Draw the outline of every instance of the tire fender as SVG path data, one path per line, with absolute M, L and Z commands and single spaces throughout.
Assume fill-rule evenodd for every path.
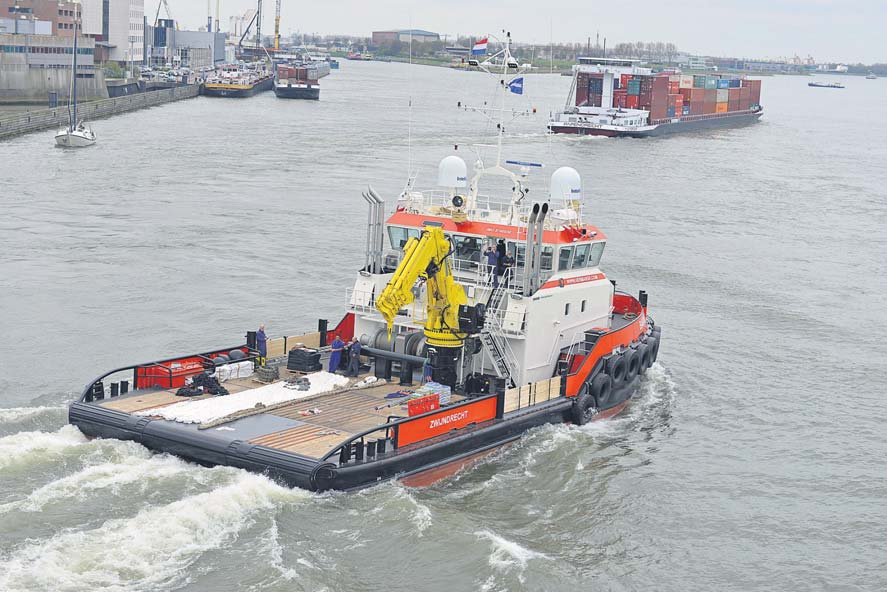
M 613 388 L 620 385 L 625 381 L 627 373 L 627 367 L 624 355 L 620 354 L 616 354 L 607 362 L 607 374 L 611 376 Z
M 612 397 L 612 389 L 613 383 L 611 377 L 604 373 L 599 373 L 592 381 L 589 393 L 594 398 L 595 406 L 599 409 L 604 409 Z
M 573 403 L 571 410 L 571 416 L 572 422 L 576 425 L 584 425 L 588 423 L 593 415 L 590 411 L 595 407 L 593 398 L 589 393 L 584 393 L 577 396 Z

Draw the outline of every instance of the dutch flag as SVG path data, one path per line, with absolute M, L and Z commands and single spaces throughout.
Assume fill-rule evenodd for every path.
M 484 38 L 475 43 L 472 50 L 472 55 L 478 55 L 485 54 L 487 50 L 487 45 L 488 39 Z

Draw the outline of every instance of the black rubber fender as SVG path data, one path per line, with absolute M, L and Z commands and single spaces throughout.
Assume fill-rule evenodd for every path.
M 639 346 L 635 354 L 640 361 L 639 369 L 638 371 L 642 376 L 652 364 L 650 357 L 651 350 L 648 344 L 644 343 Z
M 623 355 L 626 361 L 627 366 L 626 373 L 626 381 L 629 382 L 635 378 L 639 373 L 641 360 L 637 353 L 637 351 L 633 349 L 628 349 Z
M 585 425 L 590 421 L 594 414 L 593 412 L 595 408 L 594 401 L 591 395 L 587 393 L 582 393 L 575 398 L 571 410 L 571 416 L 572 422 L 576 425 Z
M 623 355 L 619 354 L 615 354 L 608 360 L 607 367 L 607 372 L 610 376 L 614 387 L 621 385 L 625 381 L 627 373 L 627 368 L 626 361 Z
M 236 349 L 238 350 L 231 350 L 228 355 L 231 361 L 241 360 L 245 358 L 246 356 L 242 350 Z
M 604 373 L 600 373 L 592 380 L 589 393 L 593 398 L 596 406 L 599 410 L 605 408 L 612 396 L 612 391 L 613 382 L 610 376 Z
M 660 343 L 658 338 L 652 337 L 648 342 L 648 346 L 650 349 L 650 366 L 654 363 L 658 357 L 659 347 Z

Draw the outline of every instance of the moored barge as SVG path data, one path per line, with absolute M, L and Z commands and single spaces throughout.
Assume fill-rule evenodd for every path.
M 87 435 L 129 440 L 203 464 L 233 466 L 264 473 L 287 484 L 312 490 L 353 490 L 394 478 L 413 486 L 430 483 L 521 437 L 528 429 L 547 423 L 573 422 L 580 425 L 617 414 L 626 407 L 659 351 L 662 330 L 648 314 L 646 292 L 634 296 L 618 291 L 599 265 L 608 238 L 584 217 L 580 174 L 565 166 L 552 173 L 547 197 L 527 204 L 529 170 L 539 164 L 501 160 L 504 127 L 499 124 L 497 160 L 489 167 L 477 162 L 471 177 L 464 161 L 454 154 L 440 161 L 437 189 L 418 190 L 408 185 L 387 217 L 384 202 L 371 188 L 363 195 L 369 206 L 366 258 L 356 273 L 344 317 L 332 330 L 321 320 L 315 332 L 272 338 L 262 346 L 254 333 L 242 344 L 116 369 L 91 381 L 69 411 L 69 420 Z M 315 369 L 331 363 L 332 350 L 355 340 L 349 347 L 362 374 L 349 378 Z M 499 55 L 502 71 L 482 66 L 503 82 L 514 74 L 508 41 Z M 512 191 L 507 195 L 485 194 L 480 187 L 503 178 Z M 309 374 L 288 379 L 276 376 L 291 369 Z
M 218 97 L 241 98 L 251 97 L 257 93 L 272 90 L 274 83 L 274 74 L 263 67 L 246 68 L 238 65 L 228 65 L 221 67 L 206 80 L 201 93 L 206 96 Z

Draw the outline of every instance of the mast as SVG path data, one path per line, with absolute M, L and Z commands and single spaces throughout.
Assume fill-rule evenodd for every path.
M 71 131 L 75 130 L 77 123 L 77 57 L 78 45 L 77 40 L 78 34 L 79 10 L 75 13 L 74 34 L 73 48 L 72 71 L 72 118 L 70 122 Z

